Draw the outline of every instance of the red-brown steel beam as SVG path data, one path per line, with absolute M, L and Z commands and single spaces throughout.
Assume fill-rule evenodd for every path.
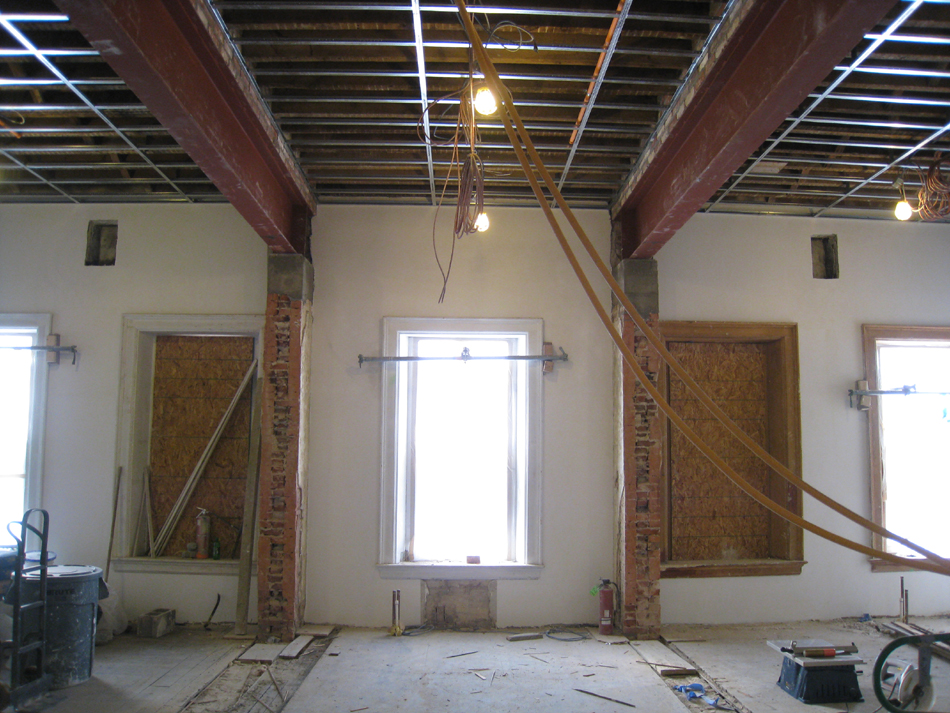
M 316 205 L 306 179 L 207 0 L 55 0 L 78 29 L 270 247 L 277 252 L 307 254 L 310 224 Z
M 634 174 L 620 193 L 621 199 L 613 214 L 620 223 L 622 257 L 650 258 L 681 228 L 783 121 L 884 16 L 896 4 L 894 0 L 754 0 L 736 26 L 724 28 L 726 35 L 715 62 L 698 71 L 691 91 L 680 93 L 687 102 L 683 113 L 656 146 L 647 148 L 653 154 L 648 165 Z

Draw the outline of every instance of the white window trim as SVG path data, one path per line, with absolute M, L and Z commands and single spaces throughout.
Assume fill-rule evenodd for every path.
M 258 363 L 259 378 L 263 343 L 264 315 L 178 315 L 128 314 L 123 316 L 123 324 L 116 454 L 116 464 L 123 469 L 124 492 L 115 549 L 125 566 L 124 571 L 168 571 L 168 562 L 158 558 L 137 558 L 133 551 L 143 483 L 142 473 L 148 464 L 152 406 L 151 399 L 156 336 L 169 334 L 180 335 L 250 336 L 255 338 L 255 357 Z M 185 563 L 186 571 L 205 574 L 220 570 L 211 560 L 198 560 Z M 130 558 L 136 558 L 141 564 L 133 569 L 129 569 Z
M 541 535 L 542 455 L 542 372 L 539 364 L 529 364 L 526 378 L 528 418 L 526 482 L 521 507 L 525 525 L 524 562 L 483 565 L 453 564 L 400 561 L 400 511 L 405 508 L 403 488 L 399 485 L 397 443 L 395 428 L 399 373 L 398 362 L 382 362 L 381 491 L 379 552 L 378 570 L 384 579 L 539 579 L 542 569 Z M 397 356 L 399 336 L 405 333 L 421 333 L 482 332 L 487 333 L 522 332 L 528 335 L 528 354 L 541 354 L 543 339 L 543 321 L 539 319 L 383 318 L 383 355 Z
M 869 390 L 881 389 L 878 358 L 878 348 L 883 345 L 902 343 L 906 345 L 935 343 L 950 344 L 950 327 L 939 326 L 892 325 L 863 324 L 862 329 L 866 377 Z M 873 397 L 869 399 L 868 417 L 870 454 L 871 498 L 871 521 L 883 527 L 888 527 L 884 511 L 886 486 L 884 473 L 882 420 L 880 410 L 881 397 Z M 869 560 L 872 572 L 912 571 L 911 567 L 871 556 Z M 881 535 L 873 533 L 872 544 L 877 549 L 889 551 L 888 541 Z M 915 553 L 912 558 L 919 557 Z
M 48 389 L 48 368 L 45 351 L 34 351 L 34 363 L 32 393 L 32 412 L 29 426 L 27 460 L 25 471 L 25 509 L 38 508 L 42 507 L 44 453 L 47 393 Z M 45 345 L 47 336 L 51 333 L 52 315 L 47 313 L 18 313 L 0 315 L 0 326 L 10 328 L 36 329 L 36 345 Z

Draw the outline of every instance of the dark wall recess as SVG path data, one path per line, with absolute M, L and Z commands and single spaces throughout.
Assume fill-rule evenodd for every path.
M 820 235 L 811 237 L 812 259 L 813 277 L 817 279 L 839 279 L 838 243 L 836 235 Z
M 87 238 L 85 260 L 85 266 L 110 266 L 115 264 L 116 258 L 118 227 L 117 221 L 89 221 L 87 231 Z

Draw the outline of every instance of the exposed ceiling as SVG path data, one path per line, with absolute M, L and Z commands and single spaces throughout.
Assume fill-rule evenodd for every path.
M 425 146 L 418 135 L 427 120 L 431 135 L 444 138 L 454 133 L 458 98 L 440 100 L 421 118 L 425 105 L 460 90 L 469 72 L 468 42 L 453 4 L 398 0 L 390 3 L 217 1 L 213 5 L 309 181 L 318 203 L 430 204 L 438 201 L 451 161 L 451 147 Z M 725 10 L 724 2 L 669 0 L 524 0 L 503 6 L 471 6 L 497 66 L 543 158 L 573 207 L 611 205 Z M 911 194 L 920 183 L 917 171 L 950 147 L 950 3 L 944 0 L 915 4 L 902 0 L 705 205 L 702 210 L 840 215 L 881 215 L 892 210 L 898 194 L 893 182 L 902 175 Z M 220 192 L 51 0 L 0 0 L 0 202 L 223 201 Z M 478 151 L 486 167 L 485 195 L 488 205 L 527 204 L 532 194 L 497 119 L 480 120 Z

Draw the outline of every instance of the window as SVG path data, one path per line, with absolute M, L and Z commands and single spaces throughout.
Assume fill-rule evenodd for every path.
M 5 527 L 8 522 L 21 520 L 25 510 L 40 506 L 43 445 L 47 375 L 46 352 L 11 348 L 45 345 L 51 322 L 51 315 L 0 315 L 0 545 L 11 545 L 15 542 Z
M 950 481 L 947 477 L 950 461 L 950 397 L 937 394 L 950 391 L 950 328 L 864 325 L 864 343 L 868 388 L 872 390 L 900 390 L 907 386 L 915 388 L 917 392 L 938 392 L 933 394 L 882 396 L 869 398 L 869 418 L 872 478 L 872 520 L 895 533 L 944 557 L 950 556 L 950 538 L 944 525 L 947 500 L 950 496 Z M 875 534 L 875 546 L 898 555 L 920 557 L 915 552 Z M 902 566 L 874 560 L 874 570 L 896 569 Z
M 801 573 L 802 561 L 802 533 L 737 488 L 667 421 L 663 464 L 662 577 L 787 575 Z M 797 328 L 794 324 L 662 322 L 659 329 L 665 344 L 686 370 L 743 431 L 793 472 L 800 475 L 801 460 L 798 379 Z M 665 366 L 660 381 L 669 401 L 697 433 L 722 456 L 737 473 L 774 500 L 800 515 L 802 499 L 795 489 L 731 436 Z
M 384 576 L 446 578 L 463 571 L 466 578 L 535 576 L 531 566 L 540 564 L 540 412 L 541 364 L 507 357 L 541 354 L 542 326 L 541 320 L 452 320 L 391 318 L 384 320 L 384 355 L 403 357 L 460 357 L 466 349 L 472 360 L 386 361 L 383 367 L 383 457 L 380 558 Z M 466 566 L 471 557 L 478 557 L 479 565 Z M 477 357 L 504 357 L 484 361 Z

